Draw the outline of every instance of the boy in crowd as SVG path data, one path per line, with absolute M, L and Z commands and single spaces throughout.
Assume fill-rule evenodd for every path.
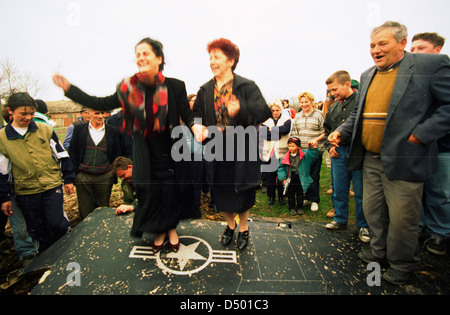
M 51 126 L 43 123 L 32 121 L 38 105 L 27 93 L 14 93 L 9 98 L 6 107 L 12 119 L 4 129 L 0 130 L 0 171 L 2 175 L 0 179 L 1 193 L 0 199 L 2 212 L 8 216 L 14 215 L 10 195 L 13 188 L 18 206 L 22 211 L 27 225 L 27 229 L 33 240 L 38 253 L 43 252 L 67 232 L 69 226 L 69 222 L 63 208 L 63 181 L 66 194 L 72 194 L 74 189 L 73 183 L 75 175 L 71 161 L 67 153 L 62 146 Z
M 280 162 L 278 170 L 278 179 L 282 182 L 284 186 L 288 185 L 287 189 L 288 203 L 291 215 L 296 215 L 296 208 L 299 215 L 305 214 L 302 209 L 304 197 L 304 193 L 309 187 L 312 181 L 310 174 L 310 170 L 311 164 L 318 158 L 318 149 L 316 148 L 303 151 L 301 148 L 301 142 L 299 138 L 295 137 L 290 137 L 288 140 L 288 151 Z

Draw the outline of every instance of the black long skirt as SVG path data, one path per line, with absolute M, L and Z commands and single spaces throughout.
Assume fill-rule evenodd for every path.
M 241 191 L 237 191 L 236 187 L 237 185 L 235 177 L 235 162 L 222 161 L 215 164 L 215 172 L 214 181 L 212 185 L 212 191 L 218 212 L 235 213 L 242 213 L 247 211 L 255 205 L 256 187 Z
M 138 202 L 134 215 L 133 225 L 131 231 L 131 235 L 140 237 L 145 233 L 148 235 L 154 235 L 166 232 L 171 229 L 175 229 L 181 220 L 195 218 L 200 218 L 200 213 L 198 207 L 195 203 L 194 194 L 192 163 L 188 162 L 180 162 L 171 164 L 171 167 L 160 169 L 151 168 L 151 159 L 146 141 L 136 137 L 134 141 L 133 164 L 133 182 L 136 188 L 136 195 Z
M 171 229 L 175 229 L 181 220 L 186 218 L 187 209 L 191 207 L 183 203 L 187 202 L 186 198 L 182 198 L 183 193 L 180 188 L 175 174 L 173 170 L 160 170 L 157 174 L 153 174 L 149 183 L 136 185 L 136 193 L 138 200 L 138 205 L 135 211 L 135 216 L 133 230 L 133 234 L 139 236 L 145 232 L 149 234 L 159 234 L 167 231 Z M 191 206 L 194 201 L 192 188 Z

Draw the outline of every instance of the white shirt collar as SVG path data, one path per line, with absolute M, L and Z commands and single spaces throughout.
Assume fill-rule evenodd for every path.
M 89 122 L 89 129 L 92 129 L 97 131 L 104 130 L 105 128 L 105 123 L 103 123 L 103 124 L 100 128 L 96 129 L 94 128 L 91 122 Z
M 93 141 L 94 141 L 95 145 L 99 145 L 97 144 L 102 140 L 105 135 L 105 124 L 103 124 L 103 126 L 97 129 L 95 129 L 92 125 L 90 121 L 89 123 L 89 132 Z

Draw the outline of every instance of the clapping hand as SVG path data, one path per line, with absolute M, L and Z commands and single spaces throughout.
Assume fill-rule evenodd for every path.
M 192 131 L 194 135 L 195 140 L 200 143 L 202 143 L 208 136 L 209 132 L 206 126 L 199 124 L 194 124 L 191 128 Z
M 240 109 L 240 102 L 236 96 L 235 95 L 231 95 L 230 99 L 226 104 L 227 110 L 230 117 L 234 117 L 239 113 Z

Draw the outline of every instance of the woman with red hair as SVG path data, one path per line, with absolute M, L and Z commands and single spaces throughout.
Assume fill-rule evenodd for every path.
M 252 155 L 258 157 L 257 145 L 252 147 L 257 141 L 257 126 L 272 116 L 271 112 L 257 85 L 253 82 L 234 73 L 239 60 L 240 54 L 239 48 L 229 40 L 221 38 L 211 42 L 206 46 L 210 57 L 210 67 L 214 77 L 199 89 L 193 111 L 196 119 L 201 119 L 205 132 L 202 139 L 205 144 L 206 175 L 212 189 L 218 211 L 223 212 L 227 222 L 227 226 L 221 240 L 222 244 L 226 247 L 232 241 L 237 224 L 234 219 L 234 213 L 239 214 L 239 231 L 237 241 L 238 248 L 242 250 L 248 245 L 249 237 L 249 229 L 247 221 L 250 209 L 255 203 L 256 188 L 261 180 L 260 159 L 252 159 Z M 212 134 L 214 134 L 214 143 L 220 143 L 215 149 L 215 156 L 219 153 L 221 158 L 208 158 L 208 142 L 212 140 Z M 236 134 L 237 127 L 245 127 L 245 135 Z M 245 151 L 245 158 L 238 158 L 237 151 Z M 216 138 L 222 136 L 223 142 L 217 142 Z M 242 139 L 246 139 L 243 145 L 237 145 Z M 255 141 L 246 141 L 253 138 Z

